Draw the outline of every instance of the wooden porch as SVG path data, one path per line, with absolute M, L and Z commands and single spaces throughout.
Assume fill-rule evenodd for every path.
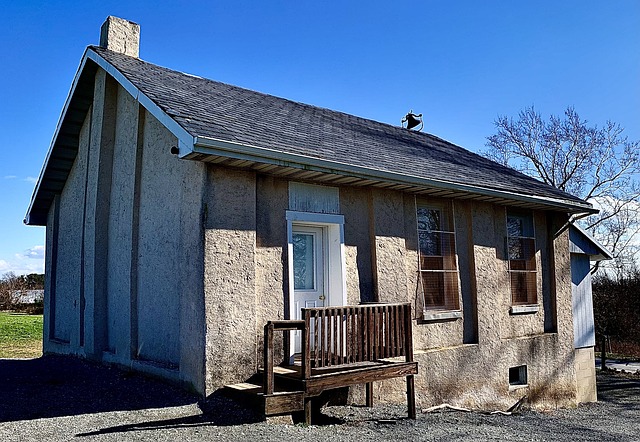
M 226 391 L 238 398 L 256 405 L 265 416 L 303 412 L 305 420 L 310 425 L 312 417 L 312 401 L 324 391 L 359 384 L 366 384 L 367 406 L 373 406 L 373 382 L 399 377 L 406 377 L 408 415 L 411 419 L 416 417 L 415 404 L 414 377 L 417 372 L 417 362 L 413 362 L 411 305 L 407 304 L 379 304 L 301 309 L 303 320 L 289 320 L 269 321 L 264 327 L 264 364 L 260 374 L 262 383 L 243 383 L 225 386 Z M 274 332 L 301 331 L 301 351 L 294 364 L 289 364 L 288 357 L 280 366 L 274 366 Z

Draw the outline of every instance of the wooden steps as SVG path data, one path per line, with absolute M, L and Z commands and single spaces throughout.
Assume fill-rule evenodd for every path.
M 304 411 L 304 391 L 277 391 L 265 396 L 262 385 L 245 382 L 224 386 L 224 392 L 228 396 L 242 403 L 250 406 L 266 416 L 271 416 L 285 414 L 290 414 L 295 412 Z

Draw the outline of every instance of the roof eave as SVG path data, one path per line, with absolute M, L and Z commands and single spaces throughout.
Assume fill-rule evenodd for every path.
M 42 167 L 35 185 L 27 212 L 23 221 L 27 225 L 37 225 L 41 226 L 46 225 L 46 217 L 33 214 L 34 205 L 42 187 L 43 179 L 51 158 L 55 144 L 62 127 L 63 122 L 69 108 L 70 103 L 73 96 L 86 63 L 88 49 L 86 49 L 82 57 L 64 105 L 59 118 Z
M 277 150 L 200 136 L 196 136 L 194 140 L 193 155 L 218 155 L 238 159 L 328 173 L 349 175 L 368 179 L 383 180 L 388 182 L 456 191 L 492 197 L 496 197 L 533 204 L 540 204 L 554 209 L 576 214 L 580 213 L 593 214 L 599 211 L 586 201 L 582 204 L 575 202 L 547 197 L 528 195 L 505 191 L 434 179 L 430 179 L 369 168 L 302 155 L 283 152 Z M 187 154 L 185 158 L 192 156 Z
M 574 228 L 581 234 L 587 238 L 596 248 L 601 253 L 593 255 L 589 255 L 591 261 L 596 261 L 609 260 L 614 259 L 613 253 L 606 247 L 591 235 L 591 234 L 576 223 L 572 221 L 571 226 Z
M 111 64 L 89 47 L 86 47 L 61 113 L 51 142 L 32 195 L 28 209 L 23 222 L 27 225 L 35 225 L 42 226 L 46 225 L 47 217 L 43 211 L 34 211 L 35 202 L 42 196 L 42 192 L 49 190 L 44 179 L 45 173 L 49 167 L 52 155 L 56 147 L 59 135 L 65 124 L 66 118 L 80 78 L 89 60 L 95 63 L 109 74 L 145 108 L 174 134 L 178 140 L 179 157 L 186 157 L 192 152 L 194 144 L 194 137 L 165 112 L 152 100 L 142 92 L 118 70 Z

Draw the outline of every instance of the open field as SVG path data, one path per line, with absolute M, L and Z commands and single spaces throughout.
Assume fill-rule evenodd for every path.
M 32 358 L 42 356 L 42 347 L 43 315 L 29 315 L 21 313 L 5 312 L 0 312 L 0 358 Z

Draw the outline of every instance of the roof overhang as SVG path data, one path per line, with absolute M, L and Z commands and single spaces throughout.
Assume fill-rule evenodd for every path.
M 234 167 L 249 168 L 260 172 L 283 176 L 288 178 L 338 185 L 369 186 L 399 190 L 418 194 L 442 197 L 477 200 L 525 208 L 562 211 L 573 214 L 591 214 L 599 212 L 590 204 L 585 202 L 581 204 L 576 202 L 480 187 L 465 184 L 425 178 L 352 165 L 308 156 L 293 154 L 271 149 L 203 137 L 195 137 L 193 150 L 185 158 Z
M 603 245 L 584 229 L 575 223 L 570 223 L 570 231 L 571 253 L 585 254 L 589 256 L 590 261 L 596 261 L 609 260 L 614 258 L 613 254 Z
M 61 193 L 77 154 L 81 127 L 94 98 L 94 80 L 98 67 L 102 68 L 110 75 L 156 118 L 176 136 L 181 157 L 188 155 L 194 146 L 194 137 L 183 128 L 112 65 L 89 47 L 85 51 L 73 81 L 60 116 L 46 157 L 34 190 L 24 221 L 28 225 L 46 225 L 49 208 L 56 194 Z

